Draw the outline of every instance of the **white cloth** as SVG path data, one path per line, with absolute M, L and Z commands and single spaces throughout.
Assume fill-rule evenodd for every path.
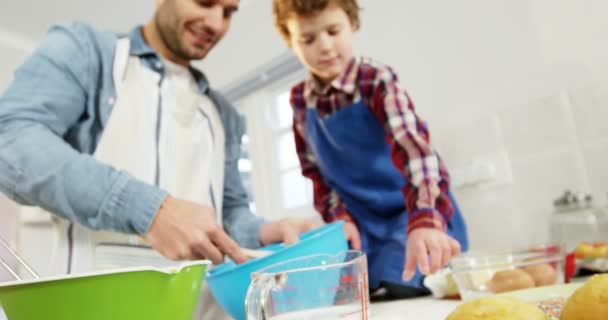
M 223 176 L 224 135 L 221 129 L 221 119 L 210 99 L 200 94 L 199 89 L 188 69 L 169 61 L 165 61 L 165 76 L 162 82 L 161 95 L 166 116 L 161 120 L 161 128 L 167 128 L 161 134 L 159 143 L 161 158 L 161 166 L 160 185 L 173 194 L 180 194 L 181 198 L 196 202 L 201 202 L 214 207 L 218 214 L 218 221 L 221 221 L 221 206 L 214 206 L 221 203 Z M 213 188 L 208 185 L 201 184 L 201 181 L 216 182 L 211 184 Z M 189 168 L 189 170 L 179 169 L 180 168 Z M 221 158 L 215 155 L 222 154 Z
M 223 192 L 225 135 L 220 116 L 212 101 L 201 93 L 191 73 L 187 68 L 165 61 L 165 73 L 162 82 L 159 74 L 143 66 L 139 58 L 129 55 L 129 39 L 119 39 L 115 54 L 114 69 L 114 80 L 117 96 L 112 112 L 94 154 L 95 159 L 128 172 L 134 177 L 168 191 L 172 196 L 213 207 L 218 214 L 217 221 L 221 224 L 222 218 L 221 213 Z M 97 270 L 138 266 L 149 266 L 164 267 L 178 264 L 165 258 L 147 246 L 142 237 L 109 232 L 95 232 L 74 223 L 71 232 L 74 244 L 70 255 L 69 236 L 62 237 L 59 247 L 64 249 L 59 259 L 69 264 L 72 274 Z M 218 320 L 226 317 L 217 305 L 210 305 L 207 290 L 205 286 L 201 299 L 205 298 L 205 305 L 199 304 L 195 319 L 211 319 Z M 59 229 L 60 235 L 69 235 L 68 222 L 63 221 Z M 213 311 L 213 317 L 208 317 L 202 312 Z
M 224 133 L 219 114 L 209 99 L 200 93 L 188 69 L 177 65 L 168 65 L 166 77 L 161 80 L 160 75 L 142 65 L 138 57 L 129 56 L 128 39 L 120 39 L 116 49 L 114 74 L 117 96 L 111 115 L 95 150 L 94 157 L 99 161 L 128 172 L 137 179 L 157 185 L 176 197 L 217 208 L 220 223 L 223 183 L 224 147 Z M 140 266 L 144 264 L 159 266 L 173 265 L 175 263 L 162 258 L 157 252 L 137 247 L 147 245 L 141 237 L 124 235 L 112 232 L 93 232 L 79 225 L 74 225 L 72 232 L 74 243 L 70 269 L 74 273 L 122 267 Z M 127 59 L 127 64 L 120 63 L 118 59 Z

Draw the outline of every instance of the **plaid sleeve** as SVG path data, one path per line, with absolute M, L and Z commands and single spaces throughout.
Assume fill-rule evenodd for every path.
M 385 66 L 374 68 L 362 78 L 369 77 L 373 81 L 363 81 L 370 88 L 363 88 L 362 92 L 371 94 L 368 98 L 373 112 L 384 125 L 388 133 L 387 139 L 391 147 L 392 160 L 408 182 L 403 189 L 406 204 L 406 208 L 410 215 L 408 226 L 408 233 L 417 228 L 430 228 L 445 229 L 447 224 L 453 213 L 453 206 L 447 194 L 449 186 L 449 176 L 444 164 L 431 146 L 427 124 L 415 114 L 414 105 L 406 93 L 400 86 L 397 75 L 391 68 Z
M 330 222 L 339 220 L 352 221 L 351 215 L 339 196 L 325 181 L 317 165 L 317 161 L 315 156 L 308 144 L 304 131 L 306 120 L 306 102 L 303 96 L 303 86 L 297 86 L 292 89 L 291 96 L 291 104 L 293 108 L 293 129 L 295 140 L 296 149 L 301 166 L 302 175 L 312 180 L 313 187 L 314 207 L 320 214 L 325 222 Z

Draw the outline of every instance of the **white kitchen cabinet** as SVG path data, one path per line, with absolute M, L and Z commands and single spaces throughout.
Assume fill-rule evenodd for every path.
M 42 213 L 39 209 L 31 207 L 22 207 L 20 211 L 18 222 L 18 249 L 21 256 L 36 272 L 41 277 L 50 276 L 65 273 L 58 270 L 56 257 L 58 250 L 58 235 L 54 224 L 50 214 L 46 213 Z M 20 274 L 26 278 L 30 277 L 24 270 L 20 270 Z

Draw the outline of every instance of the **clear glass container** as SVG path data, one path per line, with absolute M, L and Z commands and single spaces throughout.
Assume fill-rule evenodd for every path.
M 563 195 L 554 201 L 554 211 L 550 220 L 550 231 L 551 241 L 555 243 L 565 243 L 567 252 L 572 252 L 581 243 L 586 242 L 591 243 L 608 240 L 608 215 L 606 210 L 595 206 L 591 195 L 586 193 L 566 191 Z
M 565 283 L 564 249 L 563 245 L 553 244 L 545 244 L 530 247 L 510 250 L 484 251 L 470 252 L 451 258 L 449 265 L 460 294 L 463 300 L 468 300 L 494 294 L 517 290 Z
M 600 209 L 598 213 L 599 231 L 599 235 L 600 241 L 607 242 L 608 242 L 608 203 L 604 206 L 603 206 L 601 210 Z

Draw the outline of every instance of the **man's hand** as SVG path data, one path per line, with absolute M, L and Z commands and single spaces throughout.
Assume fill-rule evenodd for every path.
M 259 234 L 259 239 L 262 245 L 266 245 L 277 242 L 283 242 L 286 244 L 293 244 L 299 240 L 299 235 L 304 232 L 318 227 L 320 224 L 310 219 L 296 218 L 286 218 L 281 220 L 265 224 L 260 227 Z
M 344 230 L 347 241 L 350 243 L 351 249 L 357 250 L 361 250 L 361 241 L 360 234 L 357 227 L 355 223 L 350 221 L 346 221 L 344 224 Z
M 403 281 L 409 281 L 414 276 L 416 269 L 416 265 L 418 265 L 420 272 L 425 275 L 432 274 L 436 272 L 443 266 L 447 264 L 450 258 L 460 253 L 461 248 L 459 243 L 453 238 L 448 235 L 443 231 L 437 229 L 427 228 L 414 229 L 407 237 L 406 260 L 403 275 Z
M 209 207 L 198 205 L 191 202 L 173 198 L 168 196 L 162 204 L 151 226 L 146 238 L 153 248 L 166 257 L 173 260 L 187 260 L 208 259 L 217 264 L 223 262 L 224 253 L 237 263 L 245 262 L 247 259 L 236 242 L 229 237 L 215 219 L 215 210 Z

